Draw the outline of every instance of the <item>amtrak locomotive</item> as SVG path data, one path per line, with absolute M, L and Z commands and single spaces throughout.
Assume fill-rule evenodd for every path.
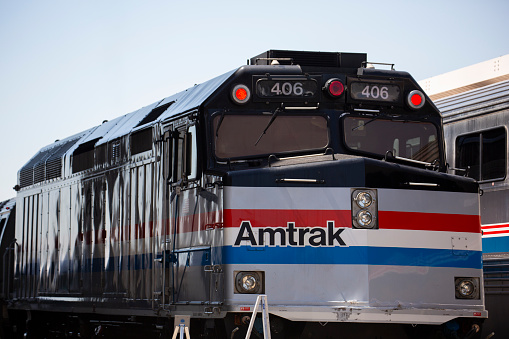
M 180 321 L 189 326 L 191 338 L 245 338 L 257 296 L 266 295 L 272 338 L 405 337 L 468 338 L 477 334 L 485 318 L 478 185 L 474 179 L 446 174 L 442 121 L 439 112 L 410 75 L 382 64 L 381 70 L 366 62 L 366 54 L 271 50 L 249 60 L 248 64 L 126 115 L 43 147 L 18 173 L 14 236 L 6 241 L 5 262 L 12 260 L 12 271 L 5 265 L 3 328 L 13 336 L 42 337 L 170 336 Z M 255 318 L 252 338 L 263 332 Z

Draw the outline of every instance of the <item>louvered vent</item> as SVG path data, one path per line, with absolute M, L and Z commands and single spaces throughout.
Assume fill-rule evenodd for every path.
M 121 145 L 120 140 L 117 140 L 111 143 L 112 150 L 111 155 L 111 161 L 112 165 L 116 164 L 121 161 Z
M 70 139 L 55 146 L 41 151 L 32 158 L 19 172 L 19 186 L 23 188 L 43 181 L 61 177 L 62 173 L 62 157 L 80 138 L 76 138 L 74 139 Z
M 152 129 L 148 128 L 141 131 L 136 132 L 131 135 L 131 140 L 130 144 L 131 156 L 142 152 L 147 151 L 152 149 Z
M 100 138 L 94 139 L 81 144 L 75 149 L 73 153 L 72 168 L 72 172 L 75 173 L 86 170 L 94 168 L 94 149 L 95 145 Z

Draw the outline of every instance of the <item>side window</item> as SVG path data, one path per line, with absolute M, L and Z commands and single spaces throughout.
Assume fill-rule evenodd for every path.
M 177 182 L 182 179 L 193 180 L 197 178 L 197 158 L 196 124 L 185 129 L 177 130 L 172 133 L 171 141 L 169 142 L 172 162 L 172 169 L 171 182 Z
M 188 129 L 186 136 L 186 151 L 185 172 L 189 180 L 193 180 L 197 178 L 197 161 L 198 159 L 197 154 L 196 125 L 191 125 Z
M 506 147 L 507 143 L 507 137 L 505 128 L 499 128 L 490 130 L 478 132 L 456 137 L 456 161 L 455 166 L 464 169 L 469 169 L 467 173 L 468 176 L 480 181 L 504 179 L 506 175 L 507 161 L 507 151 Z
M 172 178 L 172 165 L 173 143 L 173 139 L 171 136 L 171 131 L 166 131 L 164 134 L 163 138 L 164 142 L 164 155 L 165 153 L 163 167 L 164 173 L 164 177 L 167 182 L 171 180 Z
M 183 131 L 177 131 L 179 130 L 173 132 L 173 169 L 172 182 L 176 182 L 182 179 L 183 175 L 183 166 L 184 144 L 185 135 L 184 135 Z

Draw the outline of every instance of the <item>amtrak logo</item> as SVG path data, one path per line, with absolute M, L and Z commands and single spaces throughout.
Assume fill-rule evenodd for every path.
M 241 246 L 241 241 L 247 241 L 247 245 L 254 246 L 280 246 L 284 247 L 288 246 L 303 247 L 307 246 L 318 247 L 324 247 L 347 246 L 340 234 L 346 229 L 344 228 L 335 229 L 333 221 L 327 221 L 327 228 L 319 227 L 300 227 L 296 228 L 294 222 L 288 222 L 286 227 L 256 227 L 254 232 L 250 221 L 242 221 L 234 246 Z M 255 236 L 256 231 L 258 236 Z

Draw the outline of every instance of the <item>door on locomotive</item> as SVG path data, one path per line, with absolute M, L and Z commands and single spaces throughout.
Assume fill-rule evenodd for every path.
M 200 185 L 205 179 L 200 176 L 199 169 L 200 149 L 197 136 L 198 126 L 196 122 L 187 119 L 183 122 L 179 120 L 165 127 L 163 135 L 164 171 L 167 202 L 165 207 L 167 212 L 160 253 L 165 253 L 161 258 L 165 272 L 161 274 L 162 296 L 162 303 L 167 304 L 206 305 L 204 312 L 209 313 L 213 312 L 213 305 L 220 303 L 223 297 L 222 286 L 223 276 L 220 259 L 216 249 L 222 240 L 222 226 L 220 222 L 221 200 L 219 196 L 219 188 L 212 184 L 213 190 L 206 190 Z

